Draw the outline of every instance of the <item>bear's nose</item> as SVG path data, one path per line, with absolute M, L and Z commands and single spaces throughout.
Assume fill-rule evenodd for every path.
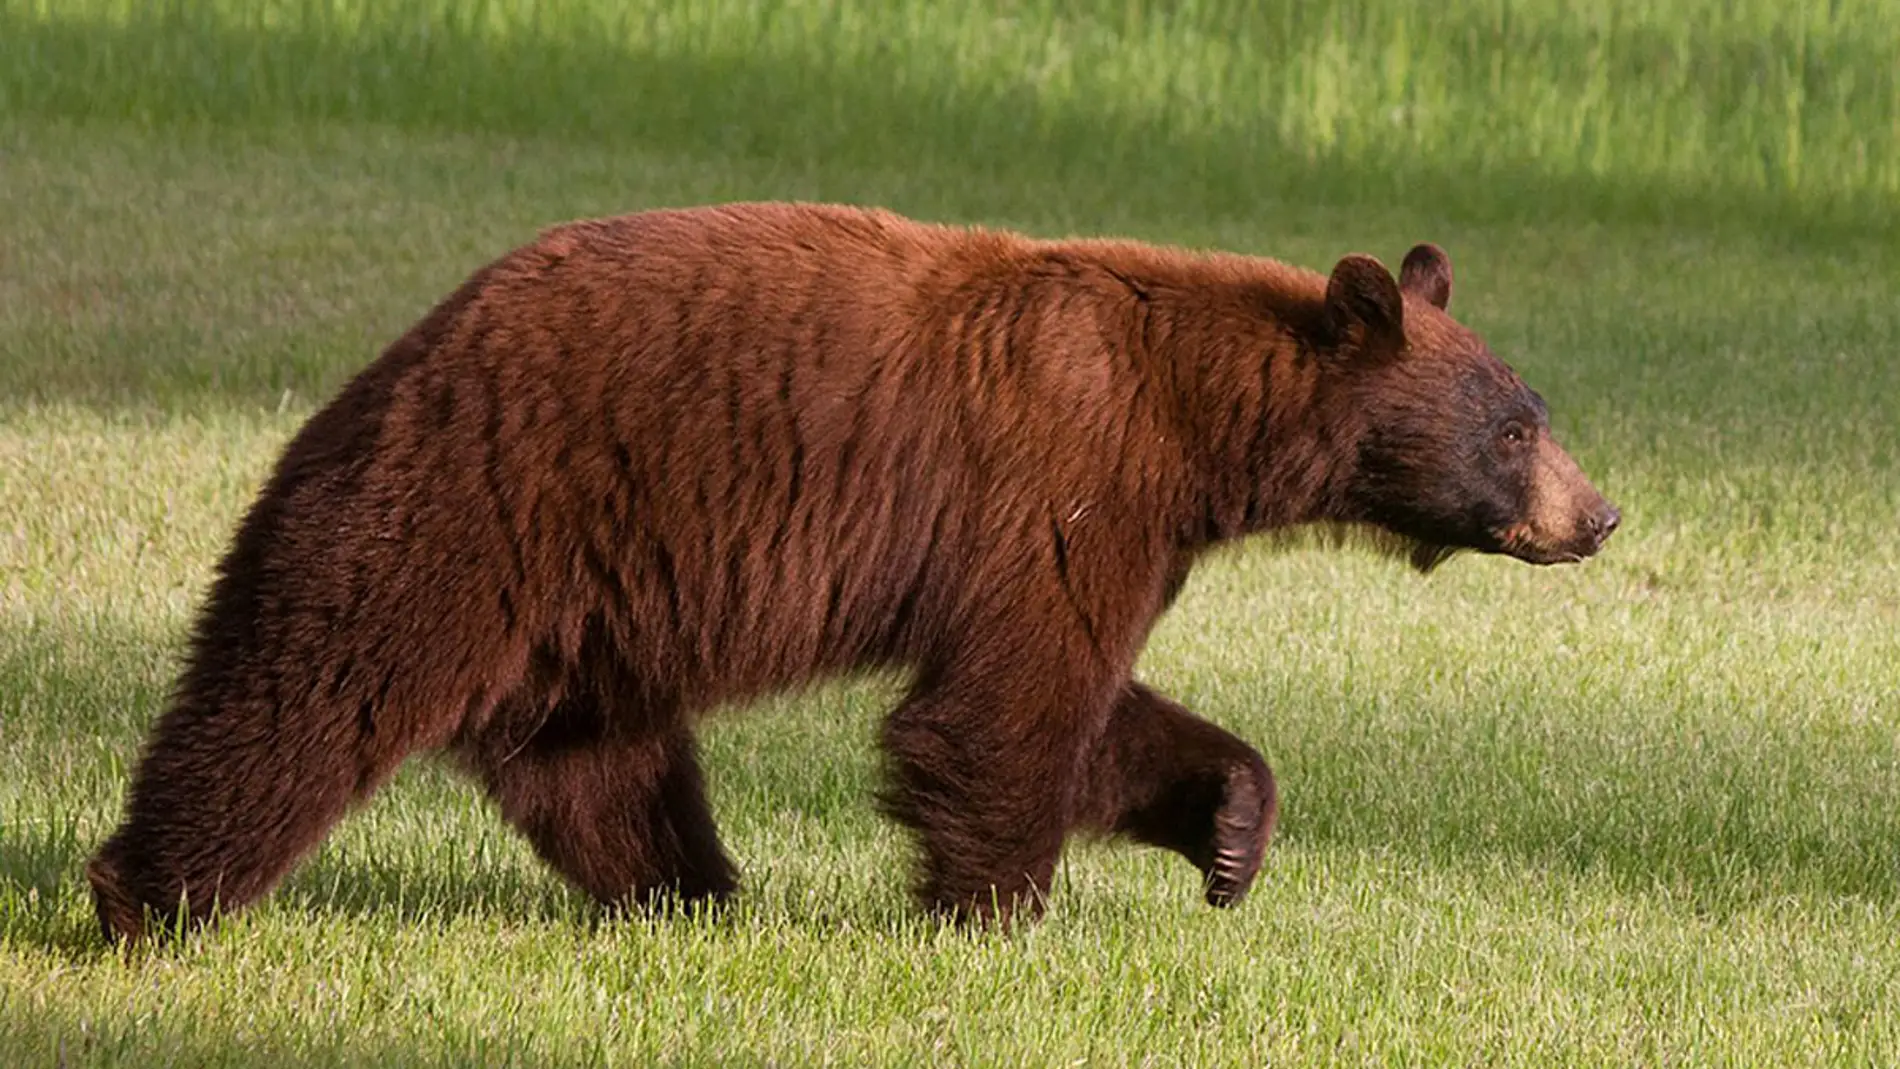
M 1619 526 L 1621 518 L 1620 510 L 1616 506 L 1606 503 L 1603 509 L 1590 519 L 1591 532 L 1600 546 Z

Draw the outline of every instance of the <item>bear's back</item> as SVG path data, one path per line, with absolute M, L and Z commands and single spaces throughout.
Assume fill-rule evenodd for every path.
M 664 689 L 695 698 L 729 698 L 858 664 L 921 660 L 1002 576 L 1045 565 L 1048 514 L 1104 495 L 1088 483 L 1114 477 L 1114 434 L 1126 433 L 1135 385 L 1112 374 L 1089 279 L 1046 263 L 1046 248 L 1009 235 L 926 226 L 876 211 L 781 205 L 742 205 L 591 220 L 558 228 L 480 271 L 457 297 L 391 350 L 340 403 L 377 410 L 376 441 L 352 503 L 325 502 L 326 512 L 358 514 L 346 530 L 388 532 L 417 552 L 375 554 L 384 574 L 361 576 L 387 590 L 426 590 L 448 606 L 506 606 L 493 622 L 470 622 L 458 607 L 432 639 L 470 652 L 504 642 L 516 663 L 546 643 L 559 660 L 574 657 L 588 627 L 611 626 L 616 644 Z

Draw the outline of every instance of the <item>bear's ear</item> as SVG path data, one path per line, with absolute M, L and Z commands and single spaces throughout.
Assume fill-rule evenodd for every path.
M 1404 342 L 1402 294 L 1390 272 L 1374 257 L 1353 253 L 1339 260 L 1329 278 L 1325 299 L 1327 317 L 1336 335 L 1343 340 L 1354 327 L 1361 331 L 1362 342 L 1367 348 L 1385 350 L 1399 348 Z
M 1406 293 L 1425 300 L 1442 310 L 1447 307 L 1451 293 L 1452 271 L 1448 255 L 1436 244 L 1422 243 L 1410 250 L 1403 261 L 1400 276 L 1400 288 Z

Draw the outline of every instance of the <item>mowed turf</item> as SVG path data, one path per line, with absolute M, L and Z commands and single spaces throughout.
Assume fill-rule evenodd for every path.
M 595 0 L 436 5 L 19 3 L 0 4 L 0 1064 L 1282 1063 L 1893 1064 L 1900 1051 L 1900 886 L 1900 314 L 1900 78 L 1875 43 L 1900 38 L 1891 7 L 1847 3 L 1821 15 L 1769 4 L 1475 5 L 1425 24 L 1394 1 L 1352 18 L 1301 5 L 712 3 L 621 8 Z M 1418 239 L 1445 244 L 1458 272 L 1452 307 L 1548 398 L 1559 434 L 1627 518 L 1601 559 L 1556 571 L 1467 556 L 1422 579 L 1384 559 L 1309 548 L 1238 547 L 1203 568 L 1151 644 L 1140 674 L 1259 745 L 1282 779 L 1284 829 L 1252 898 L 1231 913 L 1206 909 L 1184 861 L 1124 846 L 1078 843 L 1065 857 L 1048 920 L 1011 936 L 940 929 L 905 900 L 909 845 L 873 814 L 875 724 L 902 681 L 854 680 L 708 723 L 706 761 L 722 826 L 747 885 L 719 918 L 609 920 L 547 873 L 472 787 L 439 764 L 415 762 L 268 900 L 198 940 L 122 961 L 99 944 L 79 870 L 112 824 L 140 737 L 161 707 L 191 613 L 230 531 L 286 438 L 340 383 L 479 264 L 561 218 L 744 197 L 841 199 L 1049 234 L 1100 232 L 1262 253 L 1323 269 L 1348 250 L 1396 259 Z

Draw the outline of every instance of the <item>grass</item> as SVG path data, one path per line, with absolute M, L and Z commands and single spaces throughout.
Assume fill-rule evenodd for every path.
M 1351 16 L 1317 5 L 678 3 L 627 9 L 585 0 L 411 6 L 0 1 L 0 1060 L 9 1064 L 642 1064 L 648 1062 L 1892 1064 L 1900 1049 L 1900 557 L 1891 528 L 1900 508 L 1899 274 L 1900 78 L 1879 45 L 1900 33 L 1890 4 L 1484 4 L 1410 17 L 1394 2 Z M 707 725 L 708 764 L 723 828 L 749 882 L 722 919 L 604 921 L 545 872 L 470 786 L 434 764 L 414 764 L 262 906 L 191 944 L 123 963 L 97 945 L 78 869 L 112 822 L 139 737 L 162 703 L 186 622 L 228 533 L 285 438 L 355 369 L 479 263 L 560 218 L 745 196 L 876 201 L 923 216 L 1241 248 L 1322 267 L 1345 251 L 1443 242 L 1459 268 L 1454 307 L 1549 398 L 1563 437 L 1628 517 L 1603 559 L 1561 572 L 1462 558 L 1426 580 L 1355 555 L 1236 549 L 1201 571 L 1143 659 L 1143 675 L 1262 746 L 1283 780 L 1285 828 L 1254 898 L 1232 914 L 1205 910 L 1184 863 L 1128 848 L 1082 844 L 1068 852 L 1049 921 L 1014 937 L 956 934 L 922 921 L 901 894 L 907 844 L 871 813 L 872 733 L 895 681 L 859 680 Z
M 1027 183 L 1107 193 L 1151 216 L 1250 215 L 1264 193 L 1353 204 L 1411 194 L 1484 212 L 1503 179 L 1533 195 L 1516 199 L 1595 218 L 1607 207 L 1655 216 L 1760 208 L 1801 228 L 1893 221 L 1886 207 L 1900 188 L 1900 73 L 1889 60 L 1900 14 L 1879 0 L 1789 6 L 1772 0 L 1445 4 L 1426 21 L 1399 0 L 1352 6 L 1210 0 L 1173 4 L 1060 0 L 865 3 L 860 0 L 721 0 L 614 5 L 594 0 L 423 0 L 394 9 L 353 0 L 7 0 L 0 25 L 10 61 L 0 76 L 0 106 L 37 116 L 254 127 L 293 122 L 393 125 L 408 130 L 554 135 L 689 153 L 752 156 L 826 171 L 954 168 L 1002 191 Z

